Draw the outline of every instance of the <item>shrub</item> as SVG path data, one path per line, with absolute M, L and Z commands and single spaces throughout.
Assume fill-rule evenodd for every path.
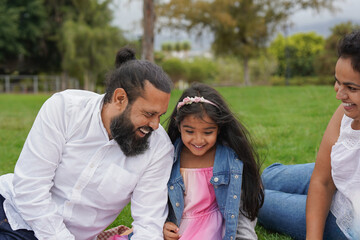
M 222 58 L 217 58 L 216 63 L 218 70 L 214 80 L 215 83 L 221 85 L 236 85 L 240 84 L 244 82 L 243 77 L 243 68 L 241 63 L 237 58 L 233 57 L 224 57 Z
M 181 78 L 182 79 L 186 78 L 188 69 L 187 68 L 184 63 L 184 62 L 177 58 L 170 58 L 165 60 L 164 60 L 161 65 L 164 71 L 167 73 L 174 83 L 178 82 Z
M 216 63 L 212 60 L 205 58 L 195 58 L 190 61 L 186 62 L 185 66 L 187 67 L 188 71 L 187 80 L 189 83 L 196 82 L 213 82 L 218 71 L 217 68 L 218 70 Z

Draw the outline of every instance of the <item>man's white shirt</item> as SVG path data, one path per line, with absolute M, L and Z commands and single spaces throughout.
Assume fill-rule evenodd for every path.
M 165 131 L 161 126 L 153 132 L 149 139 L 149 149 L 143 154 L 132 157 L 126 157 L 121 150 L 116 141 L 110 140 L 102 122 L 101 113 L 103 95 L 79 90 L 69 90 L 55 94 L 45 102 L 38 114 L 27 138 L 15 168 L 14 174 L 8 174 L 0 177 L 0 194 L 5 197 L 4 208 L 10 224 L 13 229 L 32 229 L 38 239 L 85 240 L 95 239 L 97 234 L 114 221 L 122 209 L 131 201 L 131 208 L 134 231 L 133 240 L 146 239 L 163 239 L 162 230 L 168 211 L 166 206 L 167 202 L 167 183 L 172 165 L 173 157 L 173 146 Z

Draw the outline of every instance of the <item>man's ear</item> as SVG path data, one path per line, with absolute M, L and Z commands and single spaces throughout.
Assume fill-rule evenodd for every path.
M 128 103 L 128 99 L 127 94 L 123 88 L 116 88 L 113 94 L 112 101 L 115 106 L 121 111 L 123 111 L 126 107 Z

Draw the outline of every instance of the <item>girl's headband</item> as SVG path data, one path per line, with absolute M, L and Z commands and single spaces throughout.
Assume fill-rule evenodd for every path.
M 191 97 L 187 97 L 189 96 L 185 97 L 182 101 L 177 104 L 177 110 L 179 110 L 182 106 L 187 105 L 189 105 L 193 103 L 208 103 L 217 107 L 219 107 L 216 104 L 208 100 L 203 97 L 197 97 L 199 96 Z

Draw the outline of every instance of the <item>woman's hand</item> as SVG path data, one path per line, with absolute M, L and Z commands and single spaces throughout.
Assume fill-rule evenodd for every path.
M 179 229 L 174 223 L 170 222 L 166 222 L 164 225 L 163 229 L 164 239 L 167 240 L 176 240 L 180 238 L 181 237 L 178 233 Z

